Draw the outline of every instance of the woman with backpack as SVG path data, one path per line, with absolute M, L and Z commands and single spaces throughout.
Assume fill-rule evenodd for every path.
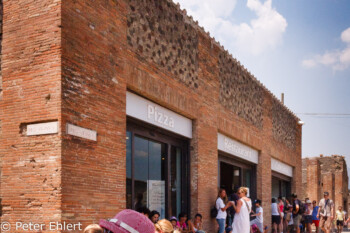
M 219 233 L 224 233 L 225 231 L 226 218 L 227 216 L 226 209 L 232 206 L 232 202 L 229 202 L 227 203 L 227 197 L 225 189 L 223 189 L 221 188 L 218 193 L 216 204 L 217 214 L 216 219 L 218 223 L 219 227 Z M 227 204 L 225 204 L 226 202 Z

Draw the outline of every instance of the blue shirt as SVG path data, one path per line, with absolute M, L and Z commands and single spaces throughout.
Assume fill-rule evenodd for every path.
M 313 209 L 312 216 L 312 220 L 320 220 L 317 218 L 317 214 L 318 212 L 319 206 L 315 206 Z

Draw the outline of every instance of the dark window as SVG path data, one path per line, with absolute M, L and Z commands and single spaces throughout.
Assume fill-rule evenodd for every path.
M 170 136 L 166 133 L 162 132 L 157 128 L 137 124 L 128 123 L 126 159 L 126 192 L 127 208 L 134 209 L 144 206 L 148 207 L 151 211 L 156 210 L 161 214 L 160 218 L 167 218 L 171 216 L 176 216 L 182 211 L 189 212 L 189 177 L 187 176 L 189 168 L 187 153 L 188 149 L 188 144 L 186 139 Z

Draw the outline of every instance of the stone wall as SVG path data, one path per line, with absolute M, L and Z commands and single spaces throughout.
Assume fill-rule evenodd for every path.
M 164 72 L 170 72 L 174 77 L 188 86 L 194 89 L 198 88 L 198 37 L 197 32 L 191 24 L 187 23 L 183 15 L 175 9 L 172 3 L 166 1 L 152 0 L 128 0 L 129 11 L 127 18 L 127 40 L 132 50 L 138 54 L 140 59 L 146 59 L 150 62 L 154 63 Z
M 335 203 L 336 209 L 339 206 L 343 206 L 344 210 L 348 211 L 348 178 L 347 167 L 346 162 L 343 156 L 334 155 L 330 156 L 325 156 L 321 155 L 320 157 L 308 158 L 303 159 L 303 163 L 306 173 L 303 172 L 303 184 L 305 185 L 303 191 L 303 197 L 309 197 L 310 199 L 319 201 L 323 196 L 323 192 L 330 192 L 330 197 Z
M 281 104 L 281 102 L 274 98 L 272 108 L 273 134 L 274 138 L 278 141 L 281 142 L 291 149 L 295 150 L 296 146 L 296 135 L 297 131 L 295 126 L 298 122 L 298 119 L 292 115 L 288 109 Z
M 250 73 L 241 66 L 237 60 L 232 58 L 227 52 L 223 51 L 219 55 L 219 62 L 220 94 L 220 103 L 230 111 L 234 112 L 237 115 L 255 126 L 259 128 L 263 128 L 263 106 L 264 96 L 263 89 L 261 86 Z

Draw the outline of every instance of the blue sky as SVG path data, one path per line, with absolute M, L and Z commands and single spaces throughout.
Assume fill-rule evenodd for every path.
M 303 157 L 313 157 L 321 154 L 328 155 L 337 154 L 346 156 L 348 165 L 350 165 L 350 1 L 346 0 L 217 0 L 175 0 L 190 15 L 213 36 L 256 77 L 279 98 L 282 92 L 285 93 L 285 104 L 305 122 L 303 129 L 303 142 L 302 153 Z M 344 116 L 338 115 L 314 116 L 304 115 L 299 113 L 315 113 L 348 114 Z

